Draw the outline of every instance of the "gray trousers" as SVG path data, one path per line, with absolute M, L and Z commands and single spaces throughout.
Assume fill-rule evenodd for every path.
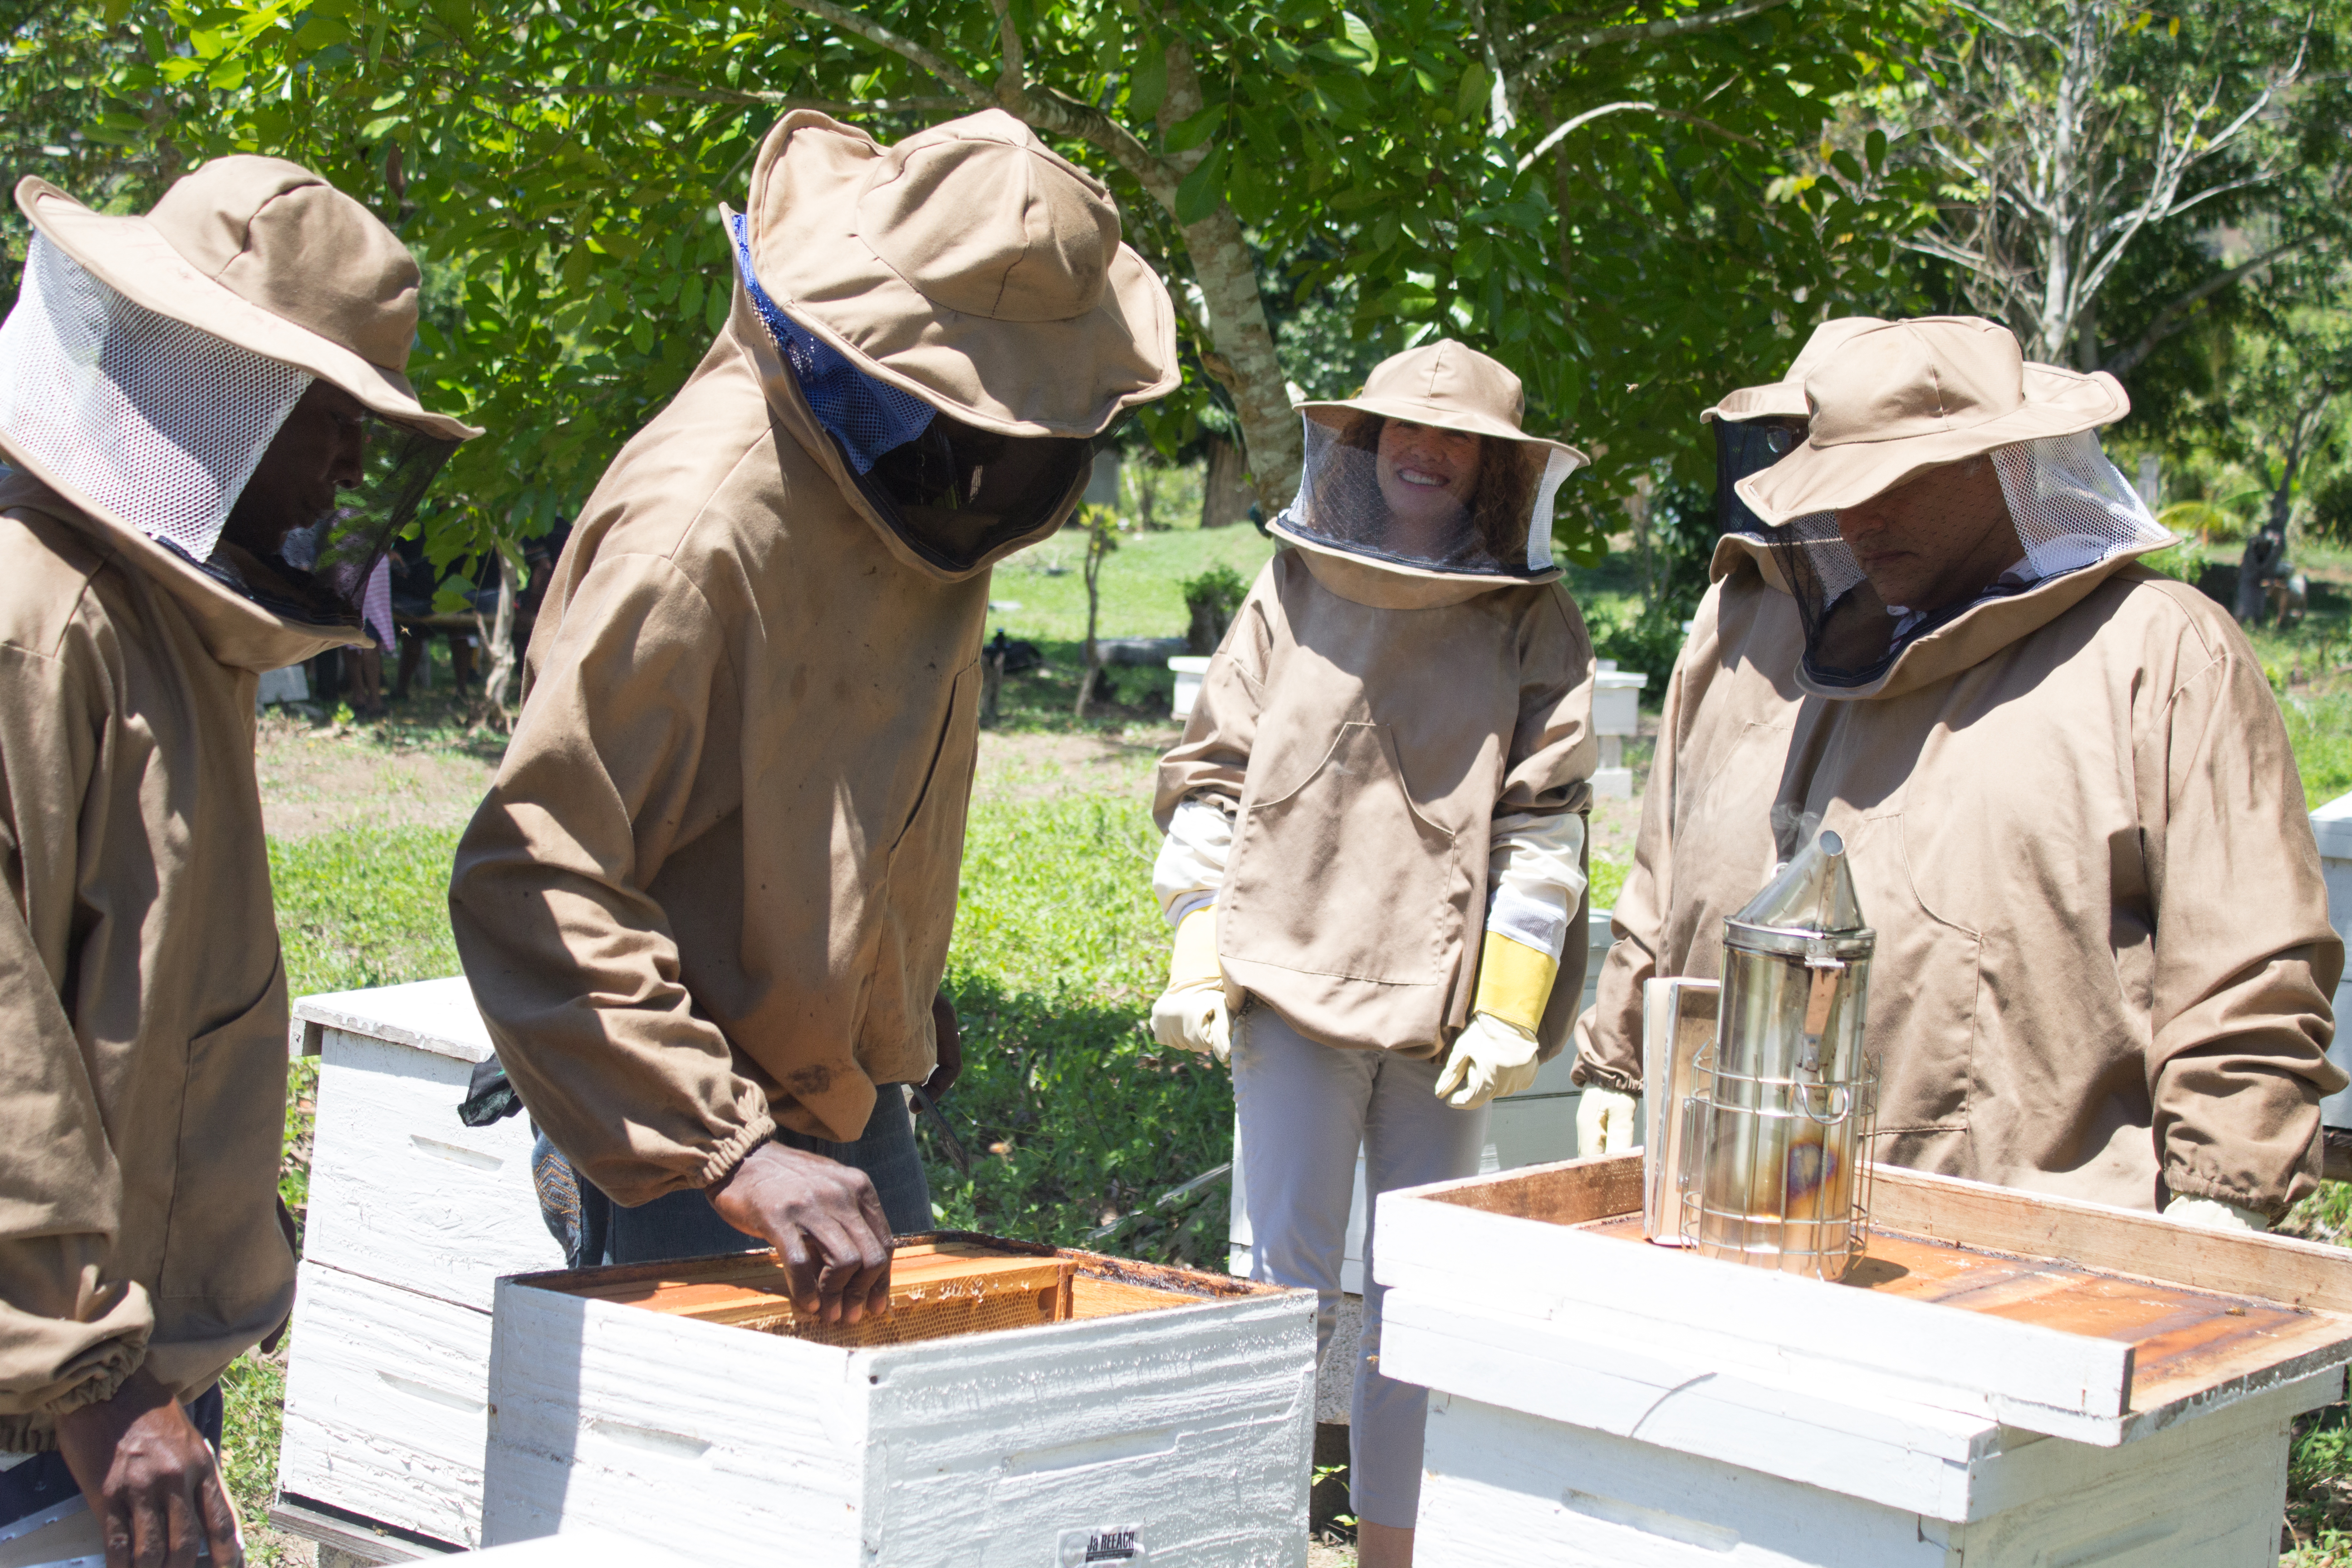
M 1451 1110 L 1433 1093 L 1441 1063 L 1411 1060 L 1388 1051 L 1335 1049 L 1303 1038 L 1265 1005 L 1252 999 L 1237 1028 L 1232 1062 L 1252 1246 L 1250 1278 L 1318 1290 L 1318 1359 L 1329 1342 L 1339 1304 L 1358 1148 L 1363 1151 L 1372 1221 L 1382 1192 L 1475 1174 L 1486 1137 L 1487 1111 Z M 1364 1323 L 1354 1375 L 1350 1419 L 1351 1504 L 1359 1519 L 1398 1529 L 1414 1526 L 1421 1482 L 1427 1391 L 1381 1375 L 1379 1362 L 1384 1289 L 1372 1280 L 1372 1236 L 1365 1243 Z

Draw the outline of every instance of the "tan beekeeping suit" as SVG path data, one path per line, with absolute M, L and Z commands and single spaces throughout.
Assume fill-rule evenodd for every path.
M 1583 811 L 1596 748 L 1589 722 L 1594 660 L 1580 612 L 1558 583 L 1430 593 L 1381 569 L 1293 548 L 1265 567 L 1212 662 L 1182 741 L 1160 763 L 1155 809 L 1164 826 L 1185 797 L 1206 793 L 1231 804 L 1237 827 L 1218 903 L 1218 952 L 1233 994 L 1255 994 L 1309 1038 L 1333 1047 L 1392 1049 L 1427 1059 L 1467 1021 L 1487 907 L 1490 827 L 1498 815 Z M 1549 1056 L 1564 1043 L 1582 984 L 1581 923 L 1573 923 L 1538 1035 Z
M 1760 540 L 1728 535 L 1717 548 L 1711 587 L 1669 684 L 1634 868 L 1616 907 L 1617 933 L 1593 1012 L 1578 1025 L 1580 1075 L 1622 1089 L 1638 1086 L 1641 984 L 1654 975 L 1714 975 L 1724 921 L 1765 882 L 1776 852 L 1776 824 L 1817 822 L 1844 837 L 1864 916 L 1877 931 L 1868 1037 L 1885 1068 L 1878 1120 L 1882 1158 L 1945 1173 L 2148 1210 L 2168 1188 L 2276 1215 L 2314 1184 L 2318 1099 L 2344 1082 L 2324 1054 L 2333 1030 L 2328 1000 L 2342 965 L 2293 756 L 2261 668 L 2229 615 L 2191 588 L 2133 563 L 2161 538 L 1971 607 L 1909 644 L 1873 680 L 1824 688 L 1801 670 L 1806 635 L 1779 563 Z
M 287 1062 L 287 1002 L 253 759 L 256 674 L 365 637 L 340 624 L 300 625 L 265 609 L 149 535 L 144 515 L 88 498 L 167 486 L 154 468 L 109 466 L 152 435 L 136 385 L 79 440 L 0 400 L 0 1451 L 52 1448 L 55 1417 L 109 1397 L 142 1364 L 178 1397 L 191 1398 L 287 1318 L 295 1269 L 276 1215 Z M 27 270 L 75 279 L 78 302 L 121 311 L 119 294 L 247 349 L 427 421 L 399 375 L 414 325 L 415 268 L 386 229 L 314 175 L 278 160 L 236 157 L 182 181 L 147 217 L 101 217 L 36 180 L 17 191 L 46 247 Z M 45 281 L 36 279 L 0 333 L 0 377 L 21 388 L 54 370 Z M 208 357 L 219 418 L 228 413 L 216 343 Z M 283 299 L 296 259 L 307 272 L 307 297 Z M 168 351 L 150 348 L 149 373 L 171 368 Z
M 778 1125 L 845 1142 L 865 1129 L 880 1084 L 923 1080 L 935 1063 L 930 1007 L 945 965 L 976 746 L 980 647 L 992 562 L 1058 529 L 1087 479 L 1082 444 L 1064 489 L 1021 531 L 947 563 L 881 512 L 811 406 L 741 283 L 730 321 L 678 396 L 616 457 L 583 510 L 533 630 L 525 706 L 499 773 L 461 845 L 450 895 L 454 927 L 478 1002 L 530 1113 L 575 1166 L 616 1201 L 632 1205 L 724 1177 Z M 1173 383 L 1172 312 L 1157 279 L 1122 246 L 1108 195 L 1001 112 L 953 121 L 888 149 L 818 114 L 795 112 L 771 133 L 753 171 L 745 252 L 777 304 L 875 378 L 902 384 L 968 424 L 1023 437 L 1088 435 Z M 976 267 L 1000 241 L 1020 254 L 1023 214 L 901 200 L 906 184 L 939 189 L 936 160 L 970 155 L 1005 189 L 1060 189 L 1062 208 L 1027 207 L 1029 220 L 1086 229 L 1053 254 L 1061 268 L 1108 236 L 1089 287 L 1104 301 L 1076 320 L 1043 319 L 1034 262 L 995 268 L 984 300 L 963 273 L 926 285 L 963 303 L 928 329 L 934 304 L 863 247 L 920 245 L 904 266 Z M 816 228 L 856 222 L 863 233 L 814 241 Z

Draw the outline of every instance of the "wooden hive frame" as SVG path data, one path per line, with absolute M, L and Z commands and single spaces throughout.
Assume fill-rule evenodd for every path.
M 537 1275 L 528 1280 L 541 1288 L 660 1313 L 850 1348 L 898 1344 L 1171 1308 L 1247 1291 L 1218 1292 L 1187 1271 L 964 1232 L 939 1232 L 900 1239 L 893 1247 L 888 1313 L 851 1324 L 814 1321 L 793 1307 L 786 1270 L 772 1253 L 753 1253 Z

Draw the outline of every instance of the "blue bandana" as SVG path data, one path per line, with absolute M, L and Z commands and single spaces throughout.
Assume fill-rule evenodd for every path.
M 751 268 L 747 216 L 736 213 L 730 221 L 739 274 L 754 306 L 794 375 L 815 418 L 839 441 L 858 474 L 868 473 L 881 455 L 917 437 L 928 428 L 937 411 L 918 396 L 864 374 L 837 351 L 783 313 L 761 287 Z

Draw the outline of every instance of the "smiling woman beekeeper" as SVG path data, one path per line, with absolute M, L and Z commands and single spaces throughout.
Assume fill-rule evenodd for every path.
M 1485 1141 L 1487 1100 L 1524 1088 L 1564 1040 L 1581 987 L 1585 820 L 1590 797 L 1592 650 L 1549 552 L 1553 497 L 1582 455 L 1521 432 L 1521 385 L 1503 365 L 1456 342 L 1440 342 L 1384 361 L 1356 401 L 1303 405 L 1307 461 L 1297 498 L 1271 527 L 1289 545 L 1261 574 L 1210 666 L 1182 742 L 1160 765 L 1156 811 L 1168 834 L 1153 879 L 1176 935 L 1170 986 L 1152 1011 L 1160 1043 L 1232 1059 L 1256 1278 L 1318 1290 L 1323 1341 L 1334 1321 L 1359 1142 L 1370 1194 L 1474 1173 Z M 1351 1413 L 1353 1498 L 1367 1565 L 1409 1561 L 1419 1486 L 1425 1394 L 1377 1373 L 1381 1302 L 1367 1241 L 1365 1320 Z
M 219 1439 L 221 1371 L 287 1321 L 295 1268 L 276 1198 L 283 1126 L 288 1013 L 253 753 L 257 673 L 367 638 L 355 599 L 467 426 L 420 408 L 403 373 L 415 330 L 418 266 L 381 221 L 311 173 L 278 159 L 230 156 L 178 181 L 148 215 L 101 216 L 37 178 L 20 183 L 16 200 L 34 226 L 19 294 L 0 340 L 0 1560 L 191 1564 L 205 1542 L 215 1568 L 238 1561 L 235 1520 L 205 1438 Z

